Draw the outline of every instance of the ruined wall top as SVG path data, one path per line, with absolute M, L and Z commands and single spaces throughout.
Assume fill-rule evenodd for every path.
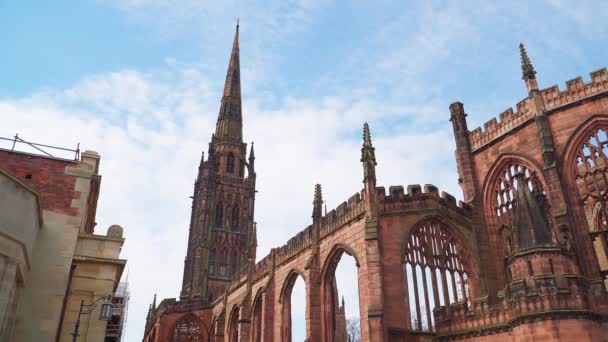
M 566 89 L 562 91 L 555 85 L 547 88 L 540 91 L 546 110 L 552 110 L 571 103 L 608 91 L 608 70 L 604 68 L 590 73 L 591 81 L 586 84 L 580 76 L 566 82 Z M 500 114 L 498 119 L 495 117 L 484 123 L 483 128 L 478 127 L 468 132 L 469 140 L 472 150 L 474 151 L 482 147 L 513 129 L 533 117 L 534 113 L 530 113 L 530 98 L 526 98 L 517 103 L 515 112 L 512 107 L 507 109 Z

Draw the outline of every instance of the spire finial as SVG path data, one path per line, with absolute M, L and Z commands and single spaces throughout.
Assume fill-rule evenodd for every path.
M 525 47 L 523 43 L 519 44 L 521 58 L 522 78 L 523 80 L 527 80 L 534 79 L 535 77 L 536 72 L 527 54 Z
M 222 100 L 216 126 L 215 136 L 220 139 L 227 139 L 242 141 L 242 120 L 241 97 L 240 67 L 239 38 L 239 25 L 237 21 L 232 50 L 228 66 Z
M 314 199 L 313 204 L 313 216 L 312 214 L 313 219 L 321 218 L 322 214 L 322 207 L 323 203 L 322 194 L 321 184 L 316 184 L 315 187 Z
M 156 308 L 156 304 L 157 296 L 155 292 L 152 305 L 153 310 L 157 309 Z
M 361 150 L 362 154 L 360 161 L 363 163 L 364 171 L 364 180 L 370 178 L 370 177 L 375 178 L 375 167 L 377 164 L 375 157 L 375 149 L 372 144 L 370 131 L 369 126 L 365 121 L 363 129 L 363 145 Z

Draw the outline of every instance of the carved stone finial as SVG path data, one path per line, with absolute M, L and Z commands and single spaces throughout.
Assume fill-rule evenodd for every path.
M 316 184 L 315 187 L 315 191 L 313 205 L 313 215 L 312 213 L 313 220 L 315 220 L 321 217 L 322 217 L 322 210 L 323 202 L 321 184 Z
M 371 178 L 375 178 L 375 167 L 377 164 L 375 156 L 375 149 L 372 144 L 370 131 L 369 126 L 365 121 L 363 129 L 363 145 L 361 151 L 362 155 L 360 160 L 363 164 L 364 172 L 364 180 Z
M 520 43 L 519 47 L 520 47 L 521 62 L 522 74 L 522 78 L 523 80 L 527 80 L 534 79 L 535 77 L 536 71 L 535 71 L 531 62 L 527 54 L 525 47 L 523 43 Z

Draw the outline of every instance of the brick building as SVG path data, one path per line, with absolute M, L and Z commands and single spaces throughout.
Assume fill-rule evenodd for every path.
M 16 136 L 11 142 L 12 148 L 0 149 L 0 341 L 71 341 L 81 301 L 88 305 L 101 298 L 112 295 L 117 287 L 126 263 L 119 255 L 124 242 L 123 228 L 117 225 L 110 226 L 104 234 L 95 234 L 95 219 L 101 181 L 99 170 L 100 156 L 94 151 L 72 151 L 74 158 L 61 158 L 50 154 L 65 149 L 26 142 Z M 106 329 L 106 321 L 99 319 L 101 305 L 96 305 L 88 315 L 83 315 L 79 330 L 79 340 L 103 341 Z M 36 153 L 27 153 L 14 146 L 20 143 Z
M 388 190 L 376 184 L 376 159 L 368 125 L 364 124 L 362 145 L 363 189 L 323 216 L 321 185 L 315 186 L 311 224 L 281 247 L 274 248 L 257 263 L 254 214 L 255 178 L 253 147 L 247 160 L 241 133 L 238 25 L 216 130 L 210 144 L 208 160 L 202 159 L 194 192 L 190 232 L 181 297 L 151 304 L 143 341 L 291 341 L 291 292 L 298 276 L 306 283 L 306 334 L 309 341 L 341 341 L 343 307 L 339 308 L 335 286 L 335 269 L 344 252 L 354 257 L 357 267 L 362 341 L 496 340 L 501 341 L 608 341 L 608 299 L 604 279 L 607 271 L 608 193 L 608 70 L 594 71 L 588 84 L 577 78 L 567 82 L 567 89 L 560 91 L 556 86 L 539 90 L 533 66 L 521 45 L 522 70 L 528 96 L 511 109 L 479 128 L 469 131 L 463 104 L 456 102 L 449 107 L 456 145 L 456 161 L 464 203 L 430 185 L 389 186 Z

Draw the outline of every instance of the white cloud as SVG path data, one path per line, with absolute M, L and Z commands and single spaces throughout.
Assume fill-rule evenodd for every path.
M 178 296 L 186 247 L 191 194 L 201 150 L 205 150 L 213 129 L 220 97 L 221 82 L 210 83 L 202 70 L 167 68 L 163 73 L 126 70 L 87 77 L 70 89 L 45 91 L 24 99 L 0 101 L 0 119 L 3 123 L 1 135 L 6 136 L 18 132 L 25 138 L 49 144 L 72 147 L 80 140 L 82 148 L 97 150 L 101 155 L 102 184 L 98 214 L 98 233 L 103 233 L 109 225 L 116 223 L 124 225 L 126 240 L 123 256 L 127 258 L 132 294 L 128 326 L 128 340 L 137 340 L 142 332 L 147 306 L 155 292 L 162 298 Z M 319 99 L 285 98 L 272 111 L 259 106 L 259 100 L 253 97 L 245 105 L 244 115 L 246 140 L 255 140 L 259 191 L 255 208 L 259 231 L 259 259 L 271 249 L 286 242 L 289 238 L 309 224 L 314 183 L 322 182 L 328 209 L 333 208 L 361 189 L 360 141 L 362 122 L 370 118 L 379 164 L 380 185 L 405 184 L 412 181 L 431 181 L 424 171 L 451 159 L 451 142 L 446 132 L 422 134 L 401 129 L 387 132 L 373 122 L 399 119 L 393 110 L 382 111 L 381 104 L 341 97 L 328 97 Z M 433 176 L 441 185 L 455 183 L 454 170 L 447 170 L 448 178 Z M 424 147 L 430 153 L 422 155 L 418 151 Z

